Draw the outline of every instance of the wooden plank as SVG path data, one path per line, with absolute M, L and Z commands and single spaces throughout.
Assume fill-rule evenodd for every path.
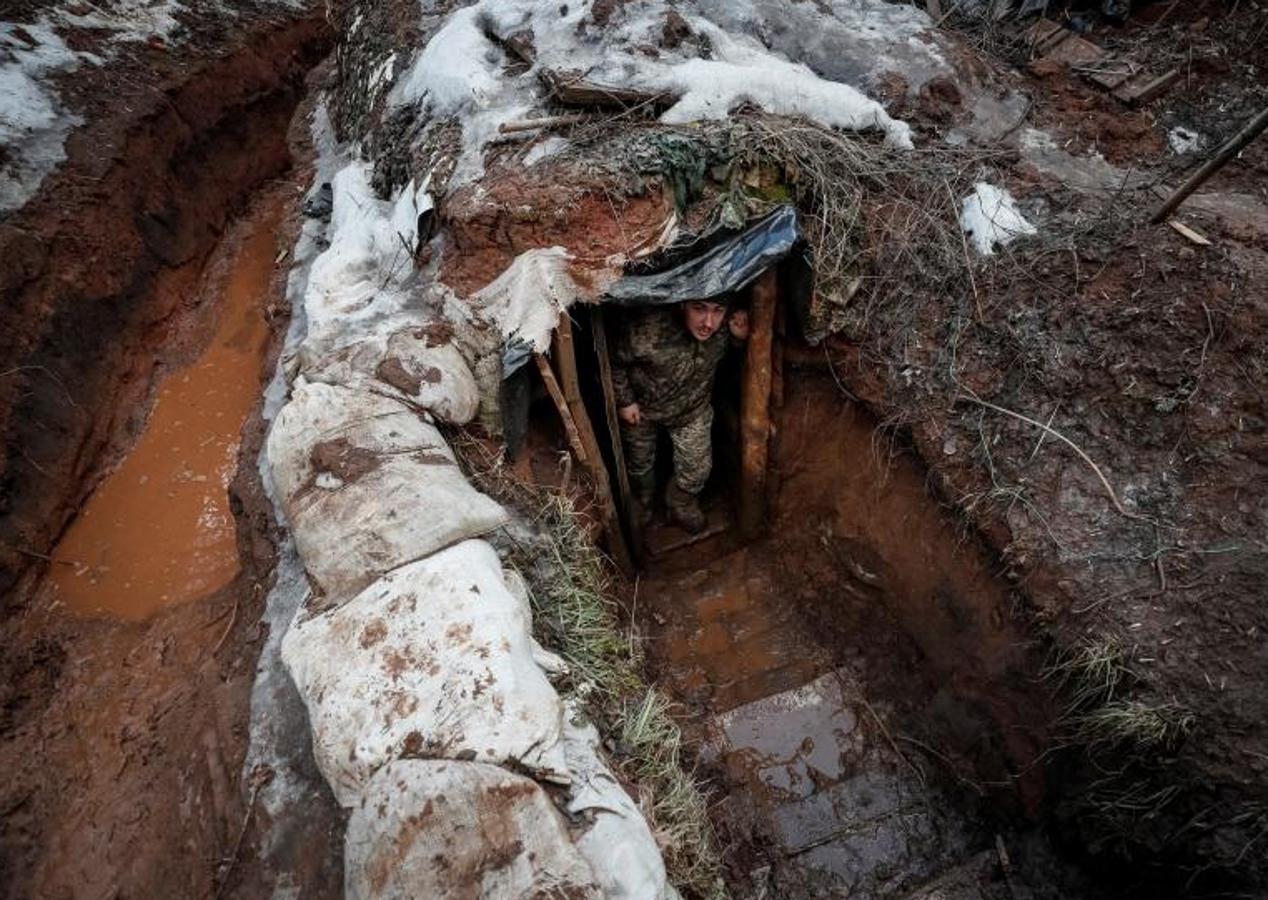
M 1162 75 L 1152 78 L 1147 74 L 1140 75 L 1124 84 L 1114 91 L 1114 96 L 1130 106 L 1135 107 L 1146 105 L 1170 88 L 1173 83 L 1181 76 L 1179 68 L 1173 68 Z
M 767 509 L 767 469 L 769 458 L 770 417 L 773 359 L 772 349 L 777 291 L 776 273 L 773 268 L 763 273 L 755 283 L 751 293 L 750 328 L 741 393 L 741 445 L 740 530 L 745 537 L 751 538 L 759 535 L 765 526 Z
M 1211 241 L 1194 229 L 1177 220 L 1171 219 L 1168 223 L 1172 228 L 1191 242 L 1200 246 L 1211 246 Z
M 591 107 L 626 108 L 648 105 L 654 107 L 669 106 L 678 98 L 669 92 L 651 92 L 600 84 L 587 80 L 578 73 L 546 69 L 541 72 L 539 78 L 553 99 L 564 105 Z
M 1042 56 L 1044 61 L 1055 61 L 1075 66 L 1101 61 L 1106 55 L 1105 51 L 1098 46 L 1072 33 L 1066 38 Z
M 628 575 L 634 572 L 633 560 L 625 539 L 615 501 L 612 495 L 608 472 L 580 391 L 571 323 L 568 313 L 564 311 L 554 332 L 553 351 L 560 378 L 563 394 L 587 458 L 585 463 L 595 484 L 596 498 L 602 510 L 610 554 L 618 567 Z
M 619 423 L 612 377 L 611 361 L 606 329 L 605 311 L 597 305 L 591 312 L 591 326 L 595 352 L 598 360 L 601 386 L 604 398 L 605 416 L 612 448 L 617 483 L 619 512 L 631 542 L 630 548 L 636 562 L 640 562 L 639 548 L 641 537 L 634 512 Z

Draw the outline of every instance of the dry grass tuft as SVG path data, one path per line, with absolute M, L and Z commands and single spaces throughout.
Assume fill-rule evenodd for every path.
M 591 540 L 569 497 L 517 481 L 481 443 L 456 430 L 447 434 L 468 474 L 479 487 L 531 520 L 531 530 L 510 536 L 509 562 L 523 574 L 529 586 L 537 640 L 567 661 L 570 671 L 559 685 L 564 694 L 578 699 L 616 750 L 613 762 L 636 787 L 637 800 L 663 852 L 670 881 L 686 896 L 700 900 L 725 900 L 727 893 L 721 874 L 721 856 L 709 817 L 706 790 L 683 761 L 681 731 L 672 718 L 669 700 L 643 677 L 642 646 L 631 628 L 623 628 L 607 561 Z

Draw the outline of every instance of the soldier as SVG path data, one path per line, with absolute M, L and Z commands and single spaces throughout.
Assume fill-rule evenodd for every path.
M 655 309 L 633 320 L 615 349 L 613 383 L 627 456 L 628 469 L 643 526 L 650 522 L 655 486 L 655 456 L 659 427 L 667 429 L 673 446 L 674 473 L 665 500 L 672 519 L 691 533 L 699 533 L 706 523 L 697 498 L 710 474 L 712 463 L 711 428 L 713 419 L 712 394 L 717 369 L 730 344 L 745 341 L 750 333 L 747 312 L 740 310 L 731 313 L 723 300 L 691 300 L 671 309 Z

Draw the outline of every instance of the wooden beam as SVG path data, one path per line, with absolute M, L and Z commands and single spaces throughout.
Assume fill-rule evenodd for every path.
M 753 286 L 749 313 L 750 327 L 741 393 L 741 450 L 740 531 L 746 537 L 756 537 L 765 528 L 767 509 L 767 470 L 769 455 L 771 395 L 773 376 L 773 337 L 777 291 L 776 273 L 772 267 L 762 274 Z
M 571 322 L 568 313 L 564 310 L 554 333 L 553 352 L 565 401 L 575 423 L 579 438 L 587 458 L 583 461 L 590 473 L 595 486 L 596 498 L 602 510 L 609 551 L 616 565 L 625 573 L 632 574 L 634 570 L 633 560 L 624 536 L 617 507 L 611 491 L 609 475 L 580 390 Z
M 677 96 L 668 92 L 639 90 L 601 84 L 587 80 L 580 73 L 545 69 L 540 73 L 539 78 L 554 101 L 567 106 L 573 106 L 623 109 L 647 105 L 653 107 L 667 107 L 677 100 Z
M 1268 107 L 1266 107 L 1214 154 L 1183 184 L 1179 187 L 1167 201 L 1160 206 L 1151 219 L 1151 223 L 1158 223 L 1164 220 L 1193 192 L 1268 127 Z
M 641 562 L 640 544 L 642 539 L 634 512 L 617 411 L 609 348 L 607 339 L 605 313 L 602 307 L 596 306 L 591 313 L 591 327 L 595 351 L 598 361 L 600 378 L 604 399 L 606 421 L 612 447 L 618 493 L 618 508 L 628 536 L 631 540 L 630 547 L 636 562 Z

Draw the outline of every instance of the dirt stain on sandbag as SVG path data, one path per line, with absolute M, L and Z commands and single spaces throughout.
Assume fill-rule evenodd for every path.
M 421 390 L 422 378 L 409 372 L 399 358 L 389 357 L 381 361 L 376 369 L 376 375 L 378 379 L 410 396 L 417 396 Z
M 320 442 L 314 446 L 310 454 L 310 460 L 317 473 L 329 472 L 345 484 L 353 483 L 378 468 L 380 462 L 378 456 L 368 449 L 357 447 L 346 438 L 338 438 L 333 440 Z

